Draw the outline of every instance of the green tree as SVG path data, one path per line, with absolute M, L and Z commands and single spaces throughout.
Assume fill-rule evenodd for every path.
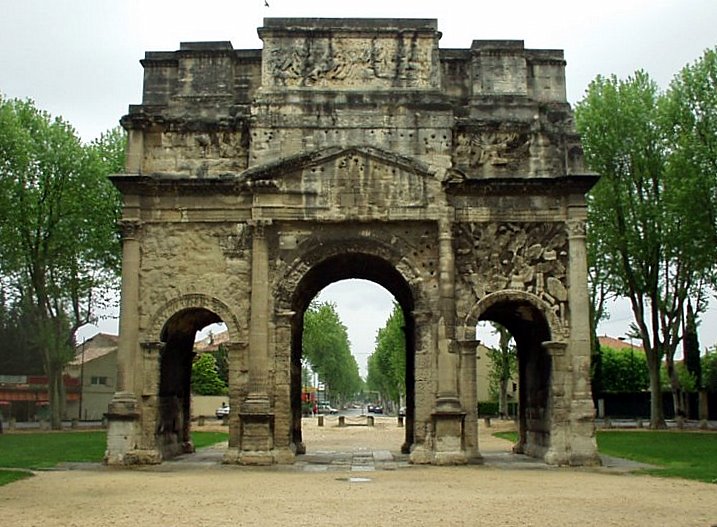
M 346 328 L 341 322 L 334 304 L 326 302 L 322 303 L 313 302 L 304 314 L 303 341 L 303 355 L 323 383 L 327 386 L 332 398 L 336 400 L 341 404 L 350 399 L 362 389 L 362 381 L 358 372 L 358 366 L 355 359 L 351 354 L 350 345 Z
M 709 392 L 717 393 L 717 348 L 714 347 L 706 351 L 702 358 L 701 362 L 702 378 L 703 383 L 701 386 Z
M 683 358 L 685 367 L 694 379 L 694 389 L 699 389 L 702 384 L 702 379 L 700 355 L 699 342 L 697 327 L 697 321 L 691 303 L 688 302 L 686 315 L 684 325 L 683 350 Z
M 635 352 L 631 349 L 627 350 L 618 350 L 605 346 L 601 346 L 600 351 L 602 358 L 604 381 L 604 391 L 611 393 L 629 393 L 640 392 L 649 388 L 650 380 L 645 353 Z
M 671 160 L 674 170 L 679 172 L 681 177 L 690 179 L 692 184 L 699 192 L 695 194 L 687 195 L 687 199 L 698 200 L 692 211 L 707 217 L 713 227 L 705 233 L 714 242 L 717 237 L 717 138 L 717 48 L 705 50 L 702 57 L 693 63 L 685 66 L 673 79 L 666 94 L 663 106 L 663 124 L 672 153 Z
M 687 297 L 698 293 L 713 262 L 708 250 L 697 250 L 705 241 L 704 215 L 694 208 L 700 206 L 698 201 L 687 198 L 694 190 L 694 178 L 682 176 L 674 164 L 665 139 L 663 99 L 655 83 L 643 72 L 638 72 L 626 81 L 598 76 L 590 85 L 585 97 L 576 107 L 576 118 L 589 166 L 601 175 L 601 179 L 588 196 L 590 235 L 589 241 L 599 240 L 600 246 L 593 249 L 594 265 L 600 269 L 600 279 L 606 290 L 617 296 L 627 297 L 631 304 L 637 333 L 643 344 L 650 376 L 651 406 L 651 428 L 665 427 L 661 401 L 660 368 L 663 357 L 670 365 L 681 337 L 680 323 Z M 673 385 L 673 392 L 680 387 Z
M 499 405 L 498 410 L 501 417 L 507 416 L 508 412 L 508 384 L 516 373 L 517 369 L 517 350 L 514 344 L 512 336 L 508 330 L 503 326 L 497 323 L 492 323 L 499 338 L 498 348 L 488 348 L 487 355 L 491 362 L 488 374 L 489 386 L 490 392 L 495 395 L 498 400 Z
M 21 305 L 29 320 L 31 344 L 41 349 L 44 369 L 48 379 L 52 428 L 60 428 L 64 400 L 62 374 L 64 367 L 73 356 L 75 331 L 93 320 L 97 309 L 109 302 L 110 291 L 116 290 L 120 248 L 116 226 L 120 205 L 119 195 L 105 176 L 121 170 L 125 139 L 123 133 L 115 130 L 88 146 L 82 144 L 69 124 L 37 109 L 31 101 L 0 99 L 0 278 L 9 298 Z
M 225 395 L 227 392 L 227 385 L 219 376 L 216 361 L 214 357 L 211 353 L 203 353 L 192 362 L 192 371 L 191 388 L 193 393 L 199 395 Z
M 214 357 L 219 378 L 228 386 L 229 380 L 229 369 L 228 350 L 224 344 L 220 344 L 216 350 L 210 352 L 213 357 Z
M 0 290 L 0 343 L 0 372 L 9 375 L 40 375 L 44 373 L 41 352 L 38 346 L 31 346 L 32 336 L 28 314 L 23 310 L 22 304 L 14 303 L 10 305 L 5 298 L 4 291 Z
M 367 385 L 369 390 L 378 391 L 383 399 L 392 401 L 399 406 L 406 393 L 405 377 L 406 367 L 406 349 L 403 312 L 399 304 L 394 302 L 394 308 L 384 327 L 379 330 L 376 340 L 376 347 L 368 361 Z

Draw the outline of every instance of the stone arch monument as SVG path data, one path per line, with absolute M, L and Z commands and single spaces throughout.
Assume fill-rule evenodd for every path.
M 266 19 L 259 31 L 263 50 L 236 50 L 227 42 L 182 43 L 178 51 L 145 54 L 143 104 L 131 106 L 122 123 L 129 133 L 126 173 L 111 178 L 123 196 L 123 255 L 118 390 L 109 408 L 107 464 L 155 463 L 192 449 L 189 432 L 192 347 L 196 331 L 216 321 L 226 322 L 230 336 L 230 439 L 224 462 L 253 464 L 290 463 L 305 450 L 301 432 L 301 341 L 304 312 L 313 296 L 329 283 L 348 278 L 365 278 L 384 286 L 404 309 L 407 351 L 407 427 L 403 449 L 414 463 L 457 464 L 480 460 L 476 400 L 476 323 L 481 320 L 499 321 L 513 333 L 520 353 L 520 439 L 515 449 L 557 465 L 597 463 L 589 372 L 589 343 L 584 224 L 586 212 L 584 196 L 597 179 L 583 169 L 581 148 L 565 93 L 563 52 L 525 49 L 521 41 L 475 41 L 467 49 L 441 49 L 435 19 Z

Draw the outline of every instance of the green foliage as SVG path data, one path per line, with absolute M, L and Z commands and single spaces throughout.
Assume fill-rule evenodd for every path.
M 348 400 L 361 391 L 363 383 L 358 372 L 358 366 L 351 352 L 346 328 L 341 322 L 334 304 L 328 303 L 312 303 L 304 315 L 303 340 L 303 356 L 309 363 L 320 379 L 328 388 L 331 397 L 340 401 Z
M 613 77 L 598 77 L 590 84 L 585 98 L 577 105 L 576 118 L 589 166 L 602 176 L 588 198 L 589 211 L 588 254 L 592 277 L 613 296 L 626 296 L 631 302 L 637 334 L 643 343 L 650 375 L 651 405 L 651 426 L 663 426 L 659 374 L 662 358 L 666 359 L 670 371 L 674 372 L 674 355 L 680 339 L 680 323 L 688 297 L 702 298 L 704 285 L 712 279 L 715 243 L 708 205 L 699 196 L 704 194 L 705 179 L 689 172 L 680 152 L 669 139 L 674 113 L 667 112 L 669 96 L 662 95 L 646 73 L 639 72 L 624 81 Z M 680 388 L 677 376 L 673 374 L 671 386 L 675 394 Z
M 69 124 L 36 108 L 31 101 L 9 100 L 0 97 L 0 284 L 13 304 L 20 305 L 26 315 L 32 343 L 42 351 L 43 365 L 49 380 L 52 426 L 59 428 L 63 400 L 61 376 L 65 364 L 72 358 L 75 330 L 93 320 L 97 309 L 105 306 L 117 284 L 120 256 L 120 247 L 116 224 L 120 208 L 119 194 L 105 176 L 121 170 L 125 136 L 118 130 L 112 131 L 87 147 L 82 144 Z
M 717 351 L 714 347 L 710 350 L 708 350 L 702 358 L 701 363 L 703 386 L 703 388 L 711 392 L 717 392 Z
M 20 302 L 6 303 L 5 296 L 0 290 L 0 340 L 3 344 L 0 348 L 0 372 L 10 375 L 40 375 L 44 373 L 42 351 L 39 347 L 33 344 L 30 314 L 23 308 L 27 306 Z
M 649 374 L 644 353 L 638 350 L 618 350 L 601 345 L 600 349 L 603 372 L 603 384 L 605 392 L 614 393 L 640 392 L 649 388 Z
M 499 415 L 499 405 L 498 401 L 478 401 L 478 414 L 480 417 L 489 416 L 495 416 Z
M 368 367 L 367 386 L 369 390 L 376 391 L 381 394 L 382 399 L 394 401 L 396 404 L 400 404 L 401 399 L 406 393 L 405 377 L 406 373 L 406 349 L 403 312 L 399 304 L 394 302 L 394 308 L 384 327 L 379 330 L 376 340 L 376 348 L 368 360 Z
M 223 395 L 227 394 L 227 384 L 219 377 L 215 359 L 213 355 L 209 353 L 203 353 L 192 363 L 192 376 L 191 383 L 192 393 L 199 395 Z
M 688 303 L 686 317 L 685 328 L 683 340 L 683 348 L 684 366 L 691 376 L 694 385 L 692 389 L 699 389 L 702 384 L 702 378 L 699 343 L 696 319 L 691 303 Z
M 215 359 L 217 374 L 220 379 L 228 386 L 229 382 L 229 372 L 228 355 L 228 351 L 225 345 L 220 344 L 216 350 L 210 352 Z
M 697 388 L 697 384 L 695 376 L 689 371 L 683 362 L 675 362 L 674 366 L 675 374 L 678 378 L 681 389 L 687 392 L 694 392 Z M 671 380 L 669 374 L 665 368 L 661 368 L 660 373 L 660 381 L 663 390 L 668 391 L 671 389 Z
M 508 384 L 513 378 L 517 371 L 517 351 L 510 332 L 500 324 L 492 323 L 499 337 L 499 344 L 497 348 L 487 348 L 487 354 L 490 361 L 490 369 L 488 373 L 489 387 L 489 391 L 492 397 L 498 400 L 499 405 L 498 412 L 501 415 L 507 415 L 508 411 L 508 402 L 507 398 Z

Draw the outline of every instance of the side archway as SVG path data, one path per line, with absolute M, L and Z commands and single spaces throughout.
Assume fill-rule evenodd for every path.
M 502 325 L 510 332 L 516 343 L 518 362 L 518 414 L 519 438 L 514 448 L 515 452 L 541 458 L 545 455 L 550 447 L 552 424 L 552 359 L 550 350 L 546 343 L 551 343 L 553 348 L 565 339 L 565 330 L 558 317 L 551 309 L 549 305 L 535 295 L 523 291 L 505 290 L 487 295 L 475 304 L 466 318 L 463 330 L 468 338 L 475 338 L 475 327 L 479 321 L 491 321 Z
M 145 386 L 153 386 L 151 397 L 153 410 L 145 418 L 152 421 L 156 447 L 164 460 L 194 450 L 191 438 L 191 386 L 192 366 L 195 356 L 194 345 L 197 332 L 214 323 L 225 323 L 229 336 L 229 350 L 236 348 L 231 344 L 236 341 L 238 325 L 236 319 L 224 303 L 207 295 L 196 294 L 183 296 L 167 303 L 153 318 L 147 334 L 152 340 L 143 341 Z

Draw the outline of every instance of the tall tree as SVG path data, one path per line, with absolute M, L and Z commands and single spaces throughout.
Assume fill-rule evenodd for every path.
M 671 153 L 669 166 L 672 171 L 690 184 L 682 187 L 682 202 L 689 207 L 691 221 L 695 224 L 696 233 L 687 232 L 694 245 L 694 253 L 712 262 L 716 259 L 714 249 L 717 245 L 717 48 L 706 51 L 700 59 L 684 67 L 673 79 L 664 99 L 662 124 L 666 132 Z M 691 301 L 687 307 L 684 328 L 685 339 L 683 345 L 685 366 L 695 379 L 697 388 L 701 387 L 701 373 L 697 335 L 698 315 L 705 309 L 707 296 L 704 289 L 700 288 L 693 294 L 694 310 Z M 667 359 L 668 373 L 673 387 L 678 376 L 674 361 Z M 705 283 L 714 287 L 715 281 L 715 266 L 713 262 L 710 271 L 704 278 Z
M 192 366 L 191 388 L 193 393 L 200 395 L 225 395 L 227 392 L 227 385 L 219 376 L 216 360 L 211 353 L 203 353 L 193 361 Z
M 304 318 L 303 345 L 303 356 L 310 363 L 312 368 L 319 376 L 320 380 L 328 386 L 332 397 L 342 403 L 361 391 L 362 383 L 355 358 L 351 354 L 350 345 L 346 328 L 342 323 L 333 303 L 312 303 L 305 313 Z
M 97 309 L 109 301 L 109 292 L 115 289 L 119 260 L 119 238 L 115 227 L 120 205 L 119 195 L 105 176 L 121 170 L 125 138 L 122 132 L 115 130 L 88 146 L 82 144 L 69 124 L 36 108 L 31 101 L 0 99 L 0 268 L 3 286 L 14 301 L 22 303 L 29 316 L 34 344 L 42 350 L 44 370 L 48 378 L 52 428 L 60 428 L 64 399 L 62 377 L 63 368 L 73 355 L 75 332 L 83 325 L 93 320 Z
M 503 418 L 508 415 L 508 384 L 516 373 L 517 365 L 517 350 L 514 344 L 512 336 L 508 330 L 503 326 L 497 323 L 492 323 L 499 338 L 498 348 L 489 348 L 487 353 L 491 363 L 488 374 L 489 384 L 492 392 L 494 390 L 498 397 L 499 407 L 499 415 Z
M 669 164 L 670 152 L 666 144 L 661 111 L 662 97 L 655 83 L 643 72 L 639 72 L 623 82 L 615 77 L 598 77 L 590 84 L 586 96 L 577 106 L 576 117 L 589 166 L 603 176 L 588 197 L 590 227 L 596 239 L 601 241 L 599 264 L 606 287 L 616 295 L 627 297 L 631 304 L 636 327 L 643 344 L 650 376 L 651 406 L 651 428 L 665 427 L 661 401 L 660 370 L 662 359 L 672 360 L 681 336 L 680 323 L 686 299 L 702 284 L 706 270 L 712 267 L 704 251 L 695 250 L 704 240 L 705 233 L 700 228 L 703 216 L 686 197 L 694 190 L 692 178 L 685 178 Z
M 399 304 L 394 302 L 394 308 L 384 327 L 379 330 L 376 339 L 376 348 L 369 358 L 368 367 L 367 385 L 369 389 L 380 393 L 383 398 L 394 402 L 394 404 L 400 405 L 401 400 L 406 394 L 405 376 L 406 368 L 406 351 L 403 312 Z

